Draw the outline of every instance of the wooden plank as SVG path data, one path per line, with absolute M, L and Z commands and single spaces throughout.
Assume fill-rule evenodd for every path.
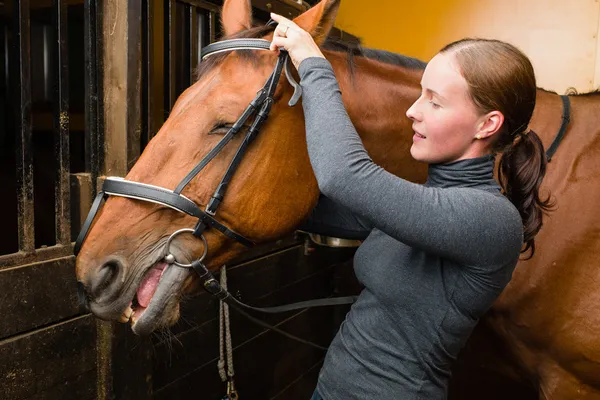
M 109 176 L 125 176 L 127 171 L 127 156 L 128 152 L 127 135 L 127 51 L 123 51 L 128 47 L 127 36 L 127 2 L 123 1 L 117 2 L 103 0 L 104 4 L 103 29 L 102 37 L 104 42 L 103 57 L 104 72 L 103 85 L 104 99 L 103 97 L 105 134 L 104 141 L 104 165 L 102 174 Z
M 173 343 L 164 343 L 156 346 L 156 364 L 154 370 L 154 378 L 155 388 L 166 386 L 188 372 L 201 366 L 218 356 L 218 319 L 216 319 L 218 309 L 216 303 L 207 314 L 215 318 L 197 328 L 178 335 Z M 273 293 L 266 299 L 272 304 L 283 304 L 292 297 L 299 299 L 307 295 L 311 297 L 326 297 L 332 293 L 331 278 L 332 273 L 331 268 L 320 271 L 311 277 Z M 234 345 L 239 345 L 247 341 L 253 341 L 266 332 L 266 329 L 248 320 L 234 310 L 230 310 L 231 318 L 232 334 Z M 300 315 L 305 311 L 297 311 L 281 314 L 271 315 L 253 314 L 271 324 L 275 325 Z M 341 307 L 329 308 L 324 312 L 328 314 L 328 322 L 340 321 L 344 318 L 332 318 L 336 313 L 341 312 L 344 316 L 348 307 Z M 293 326 L 287 331 L 303 338 L 307 337 L 302 329 Z M 324 324 L 322 328 L 331 333 L 332 329 Z M 309 325 L 316 326 L 311 321 Z M 195 349 L 191 353 L 189 349 Z
M 25 334 L 13 337 L 0 342 L 0 392 L 5 399 L 23 399 L 35 397 L 39 393 L 44 393 L 66 382 L 77 381 L 82 374 L 95 370 L 95 326 L 93 317 L 86 315 L 48 327 Z
M 71 236 L 74 240 L 78 235 L 90 209 L 93 201 L 93 194 L 94 190 L 90 173 L 76 173 L 71 175 L 71 227 Z
M 150 337 L 141 337 L 133 334 L 128 324 L 114 324 L 112 334 L 113 340 L 111 357 L 112 361 L 112 373 L 110 377 L 112 382 L 113 392 L 108 399 L 128 399 L 143 400 L 151 398 L 152 380 L 152 365 L 151 358 L 154 351 L 152 346 Z
M 242 398 L 267 399 L 275 395 L 302 376 L 323 358 L 324 352 L 298 343 L 274 332 L 268 332 L 237 347 L 234 351 L 234 358 L 236 385 Z M 186 398 L 186 394 L 202 392 L 206 398 L 217 398 L 224 395 L 224 387 L 217 374 L 216 360 L 202 367 L 188 372 L 172 383 L 159 389 L 154 392 L 154 399 Z M 330 311 L 326 309 L 311 309 L 286 322 L 281 328 L 291 332 L 296 332 L 299 336 L 323 345 L 327 346 L 331 340 L 336 329 L 332 329 Z
M 229 266 L 234 267 L 244 262 L 246 262 L 259 257 L 263 257 L 270 254 L 284 250 L 293 246 L 301 244 L 302 240 L 295 235 L 290 235 L 286 237 L 273 242 L 261 244 L 248 249 L 229 262 Z
M 74 260 L 72 256 L 45 263 L 41 263 L 8 269 L 0 271 L 0 314 L 4 322 L 0 326 L 0 338 L 4 338 L 24 331 L 28 331 L 55 321 L 72 317 L 78 314 L 77 287 L 74 268 Z
M 113 398 L 113 378 L 112 380 L 113 371 L 112 367 L 113 335 L 114 322 L 104 321 L 98 319 L 95 320 L 96 328 L 96 349 L 97 369 L 96 384 L 98 391 L 97 400 L 109 400 Z
M 328 266 L 349 258 L 355 250 L 346 248 L 328 248 L 322 247 L 316 248 L 314 253 L 309 256 L 304 256 L 304 246 L 299 246 L 233 267 L 228 272 L 228 277 L 230 287 L 240 291 L 242 301 L 256 301 L 259 305 L 264 303 L 264 299 L 272 292 L 278 290 Z
M 96 370 L 91 370 L 70 378 L 45 391 L 37 393 L 28 399 L 35 400 L 96 400 Z
M 119 2 L 104 0 L 103 13 L 103 57 L 104 75 L 103 84 L 104 126 L 105 130 L 104 143 L 104 175 L 125 176 L 129 169 L 135 162 L 140 154 L 141 104 L 141 0 L 131 0 Z
M 18 231 L 19 250 L 28 253 L 33 251 L 35 247 L 34 220 L 33 163 L 31 89 L 30 24 L 30 13 L 29 0 L 13 1 L 14 23 L 12 45 L 13 71 L 10 75 L 18 78 L 15 93 L 15 102 L 18 106 L 15 121 L 18 134 L 16 142 L 17 165 Z
M 593 38 L 596 42 L 595 51 L 595 63 L 593 85 L 593 89 L 600 89 L 600 1 L 596 1 L 597 9 L 595 10 L 598 16 L 597 20 L 598 20 L 596 32 Z
M 319 373 L 323 364 L 321 359 L 319 362 L 314 365 L 305 373 L 280 392 L 273 396 L 270 400 L 305 400 L 310 399 L 316 387 Z
M 311 257 L 303 257 L 303 246 L 296 246 L 232 267 L 228 269 L 228 285 L 233 294 L 250 304 L 263 305 L 276 305 L 276 303 L 269 303 L 269 294 L 315 273 L 336 262 L 340 259 L 339 253 L 333 249 L 322 248 Z M 184 318 L 170 330 L 175 334 L 180 333 L 201 325 L 213 318 L 216 311 L 209 311 L 214 309 L 216 301 L 205 293 L 201 292 L 202 294 L 183 303 L 181 311 Z M 298 301 L 310 299 L 313 292 L 309 289 L 302 297 L 294 298 L 289 301 Z M 286 300 L 282 299 L 280 304 Z
M 70 182 L 69 141 L 69 70 L 68 45 L 67 0 L 55 0 L 53 10 L 53 22 L 55 41 L 54 49 L 56 62 L 54 68 L 55 74 L 54 87 L 55 97 L 53 102 L 54 110 L 54 133 L 55 155 L 57 162 L 55 193 L 55 236 L 57 244 L 70 245 L 71 241 L 70 212 Z
M 37 262 L 43 262 L 54 259 L 64 257 L 72 256 L 73 250 L 71 245 L 65 246 L 57 245 L 52 247 L 37 249 L 33 252 L 27 253 L 21 252 L 0 256 L 0 270 L 26 264 Z

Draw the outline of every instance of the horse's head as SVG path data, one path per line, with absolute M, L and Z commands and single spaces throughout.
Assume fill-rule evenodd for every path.
M 197 278 L 192 270 L 169 265 L 164 262 L 166 242 L 172 233 L 183 228 L 193 228 L 199 220 L 161 204 L 124 197 L 109 197 L 98 214 L 77 259 L 77 276 L 87 291 L 91 311 L 100 318 L 131 320 L 135 333 L 148 333 L 160 327 L 173 324 L 179 318 L 179 304 L 182 294 L 196 290 Z M 253 242 L 269 241 L 290 232 L 308 215 L 318 196 L 318 188 L 309 163 L 305 142 L 303 114 L 300 106 L 291 107 L 287 105 L 293 90 L 284 78 L 279 80 L 269 118 L 263 125 L 258 135 L 249 147 L 230 183 L 214 219 Z M 272 73 L 278 59 L 274 52 L 242 50 L 225 52 L 210 57 L 198 67 L 198 80 L 179 97 L 167 120 L 126 177 L 127 181 L 137 182 L 173 190 L 207 153 L 211 151 L 243 113 Z M 204 209 L 220 182 L 254 118 L 252 116 L 232 141 L 183 189 L 183 195 Z M 271 38 L 272 28 L 251 28 L 250 0 L 226 0 L 221 14 L 223 29 L 228 38 Z M 325 0 L 296 19 L 296 23 L 311 33 L 318 43 L 323 42 L 332 27 L 340 0 Z M 210 227 L 204 234 L 208 244 L 208 254 L 205 261 L 209 268 L 216 268 L 243 250 L 244 246 Z M 190 234 L 175 236 L 168 249 L 180 263 L 189 263 L 201 256 L 205 249 L 202 240 Z

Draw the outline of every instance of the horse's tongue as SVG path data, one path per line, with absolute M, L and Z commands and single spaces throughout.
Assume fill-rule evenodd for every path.
M 166 266 L 165 262 L 160 264 L 150 270 L 146 275 L 140 285 L 137 292 L 137 300 L 140 306 L 147 308 L 156 290 L 161 276 Z

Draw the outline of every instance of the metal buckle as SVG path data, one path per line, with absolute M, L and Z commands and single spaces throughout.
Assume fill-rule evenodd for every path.
M 171 253 L 169 251 L 172 240 L 178 235 L 187 232 L 193 234 L 195 229 L 184 228 L 177 231 L 172 234 L 167 241 L 165 249 L 164 258 L 165 262 L 170 265 L 175 265 L 179 267 L 186 268 L 192 268 L 192 264 L 182 264 L 176 261 L 175 256 Z M 200 235 L 199 238 L 203 240 L 204 250 L 202 256 L 196 261 L 201 262 L 207 256 L 208 248 L 208 244 L 206 239 L 204 235 Z

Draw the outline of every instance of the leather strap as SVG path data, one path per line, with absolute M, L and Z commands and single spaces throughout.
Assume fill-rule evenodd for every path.
M 174 191 L 176 194 L 180 194 L 193 178 L 207 165 L 240 130 L 248 119 L 265 100 L 267 96 L 267 92 L 262 88 L 257 94 L 254 100 L 251 102 L 242 115 L 236 122 L 229 131 L 217 144 L 186 176 L 178 185 Z
M 224 52 L 239 50 L 270 50 L 271 41 L 263 39 L 232 39 L 228 40 L 225 40 L 207 45 L 201 51 L 201 59 L 205 59 L 208 56 Z
M 97 195 L 93 202 L 89 212 L 83 224 L 80 232 L 76 240 L 74 247 L 74 255 L 77 256 L 80 251 L 81 247 L 89 232 L 90 228 L 101 205 L 103 200 L 105 200 L 107 196 L 102 190 Z
M 247 318 L 256 323 L 264 327 L 275 331 L 289 338 L 322 350 L 327 350 L 327 348 L 316 344 L 307 340 L 292 335 L 246 313 L 243 309 L 264 313 L 279 313 L 308 308 L 316 307 L 351 304 L 356 301 L 357 296 L 352 296 L 316 299 L 279 306 L 271 307 L 253 307 L 238 300 L 220 285 L 220 284 L 202 262 L 198 261 L 193 261 L 192 266 L 199 278 L 204 289 L 211 294 L 232 307 Z
M 182 195 L 179 195 L 167 189 L 141 183 L 128 181 L 121 178 L 108 178 L 104 181 L 103 190 L 106 194 L 130 198 L 139 200 L 152 202 L 166 206 L 195 217 L 229 237 L 248 247 L 252 247 L 254 243 L 228 228 L 203 211 L 193 202 Z
M 558 133 L 553 142 L 546 152 L 547 161 L 550 162 L 562 140 L 567 130 L 568 126 L 570 122 L 570 101 L 567 95 L 560 95 L 563 105 L 562 123 Z

